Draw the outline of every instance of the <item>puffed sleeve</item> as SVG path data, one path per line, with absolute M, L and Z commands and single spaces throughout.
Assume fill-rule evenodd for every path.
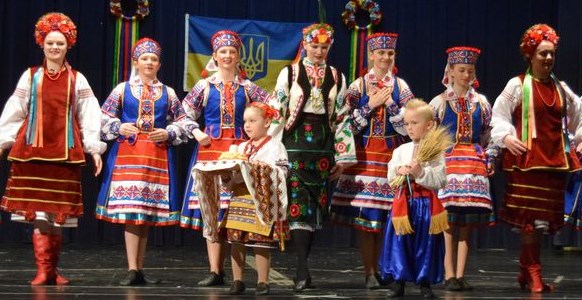
M 368 126 L 368 117 L 371 111 L 367 103 L 361 107 L 359 104 L 362 94 L 361 88 L 362 86 L 362 78 L 360 77 L 350 84 L 349 88 L 347 89 L 345 98 L 347 102 L 350 106 L 354 132 L 356 134 L 358 133 Z
M 340 91 L 338 91 L 335 103 L 336 118 L 335 119 L 335 137 L 334 141 L 335 149 L 335 159 L 336 163 L 354 164 L 357 163 L 355 148 L 355 142 L 352 128 L 352 122 L 350 114 L 350 105 L 345 98 L 347 87 L 346 89 L 345 77 L 341 72 L 337 71 L 338 76 L 341 76 L 342 85 Z
M 31 72 L 29 68 L 23 73 L 18 82 L 16 88 L 5 104 L 3 111 L 0 117 L 0 149 L 10 149 L 14 143 L 17 134 L 28 114 L 28 107 L 30 95 L 30 90 Z
M 272 122 L 268 132 L 276 141 L 281 141 L 282 139 L 284 128 L 286 121 L 285 117 L 288 109 L 289 103 L 289 88 L 290 84 L 288 81 L 288 67 L 284 67 L 280 72 L 277 79 L 275 88 L 273 94 L 269 104 L 278 111 L 278 118 Z
M 566 83 L 562 82 L 561 83 L 566 95 L 567 106 L 568 128 L 569 132 L 574 134 L 574 140 L 575 145 L 579 144 L 582 140 L 582 103 L 580 98 L 568 87 Z
M 499 147 L 504 148 L 503 139 L 506 135 L 516 135 L 516 130 L 513 123 L 512 115 L 515 109 L 520 102 L 522 97 L 521 90 L 521 80 L 517 77 L 510 80 L 502 92 L 497 98 L 493 106 L 491 121 L 491 142 Z
M 119 135 L 119 130 L 121 123 L 120 119 L 122 106 L 122 99 L 124 91 L 125 82 L 117 85 L 112 91 L 103 104 L 101 108 L 101 139 L 107 141 L 116 139 Z
M 192 132 L 195 128 L 199 128 L 199 125 L 192 119 L 187 117 L 183 107 L 180 100 L 173 89 L 167 86 L 168 95 L 169 109 L 167 117 L 167 125 L 165 129 L 168 131 L 169 137 L 169 141 L 174 145 L 178 145 L 187 142 L 188 138 L 188 132 Z
M 437 159 L 429 162 L 425 162 L 421 163 L 422 168 L 423 170 L 422 175 L 417 178 L 415 178 L 415 182 L 419 184 L 428 189 L 437 190 L 445 187 L 446 183 L 445 160 L 444 155 L 440 155 Z
M 265 103 L 270 104 L 272 96 L 267 92 L 259 86 L 252 82 L 247 80 L 244 81 L 248 82 L 244 85 L 246 94 L 252 102 L 256 101 Z
M 389 115 L 389 121 L 392 125 L 396 132 L 404 136 L 408 135 L 406 130 L 404 126 L 404 114 L 405 110 L 404 107 L 408 101 L 414 97 L 414 95 L 406 82 L 400 78 L 396 78 L 399 89 L 399 105 L 394 102 L 387 106 L 386 110 Z
M 76 113 L 82 135 L 82 139 L 84 152 L 92 154 L 100 154 L 104 153 L 107 147 L 105 143 L 101 141 L 100 136 L 101 118 L 102 116 L 98 101 L 93 92 L 85 76 L 77 71 L 75 88 L 76 94 Z
M 429 103 L 434 112 L 435 117 L 439 125 L 442 122 L 441 117 L 442 117 L 444 113 L 445 105 L 444 106 L 445 101 L 443 99 L 441 94 L 435 96 Z
M 392 157 L 388 164 L 388 169 L 387 174 L 388 182 L 390 182 L 395 179 L 398 175 L 397 173 L 398 167 L 403 166 L 402 150 L 405 144 L 396 148 L 393 152 Z
M 182 101 L 182 107 L 187 118 L 195 122 L 199 119 L 202 113 L 208 92 L 209 82 L 205 79 L 203 79 L 198 81 L 195 85 Z M 188 138 L 194 138 L 193 131 L 198 128 L 198 124 L 195 125 L 191 123 L 184 126 L 185 134 L 187 134 Z

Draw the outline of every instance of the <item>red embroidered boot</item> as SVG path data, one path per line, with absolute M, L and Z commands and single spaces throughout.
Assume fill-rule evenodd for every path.
M 540 243 L 532 243 L 530 244 L 521 245 L 526 249 L 525 253 L 527 257 L 528 261 L 532 262 L 527 266 L 528 273 L 529 271 L 530 280 L 529 284 L 531 292 L 536 293 L 546 292 L 555 290 L 552 285 L 543 282 L 541 274 L 542 269 L 540 261 Z
M 54 270 L 55 276 L 56 276 L 55 281 L 57 285 L 66 285 L 70 283 L 70 280 L 60 274 L 57 267 L 58 266 L 59 258 L 62 247 L 62 235 L 50 235 L 51 245 L 51 263 Z
M 34 248 L 35 259 L 37 267 L 37 274 L 35 278 L 31 281 L 30 285 L 44 285 L 49 284 L 54 282 L 55 276 L 54 269 L 51 263 L 51 245 L 49 235 L 40 233 L 34 233 L 32 236 L 32 240 Z

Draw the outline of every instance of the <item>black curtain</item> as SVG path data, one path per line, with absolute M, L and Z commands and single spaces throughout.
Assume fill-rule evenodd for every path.
M 549 23 L 561 35 L 555 71 L 559 78 L 567 82 L 575 92 L 580 93 L 582 74 L 578 67 L 579 54 L 582 50 L 581 28 L 582 2 L 578 0 L 480 0 L 377 0 L 385 17 L 375 31 L 398 32 L 397 59 L 398 75 L 407 81 L 415 95 L 428 101 L 443 90 L 441 82 L 445 64 L 445 48 L 457 45 L 471 45 L 483 50 L 477 66 L 477 75 L 481 85 L 480 90 L 492 103 L 510 78 L 524 71 L 525 65 L 518 51 L 519 39 L 526 28 L 536 23 Z M 0 57 L 3 63 L 0 91 L 1 108 L 12 93 L 21 74 L 27 67 L 41 64 L 42 52 L 34 42 L 33 36 L 34 24 L 42 14 L 52 11 L 60 11 L 70 16 L 77 25 L 79 34 L 77 46 L 69 50 L 68 59 L 72 66 L 87 77 L 97 97 L 102 102 L 111 90 L 114 29 L 115 18 L 109 13 L 109 0 L 2 0 L 0 4 Z M 221 18 L 248 19 L 287 22 L 318 22 L 317 0 L 150 0 L 150 15 L 140 22 L 140 35 L 151 37 L 160 42 L 163 48 L 162 65 L 159 75 L 160 80 L 175 89 L 180 97 L 186 95 L 182 90 L 184 58 L 184 14 Z M 118 243 L 123 240 L 122 227 L 95 221 L 93 212 L 100 178 L 92 178 L 90 169 L 86 169 L 83 183 L 85 208 L 85 215 L 80 221 L 79 228 L 66 231 L 69 241 L 83 243 Z M 326 8 L 327 21 L 336 29 L 335 41 L 328 61 L 346 73 L 348 69 L 349 32 L 339 19 L 347 0 L 322 0 Z M 474 239 L 480 248 L 513 248 L 515 239 L 503 225 L 480 230 Z M 189 244 L 201 242 L 200 233 L 175 228 L 153 230 L 152 238 L 155 244 Z M 3 213 L 0 234 L 0 242 L 28 241 L 30 234 L 30 226 L 10 222 L 7 214 Z M 318 234 L 319 243 L 347 246 L 355 243 L 352 230 L 340 227 L 330 226 Z M 182 166 L 179 170 L 181 178 L 185 178 L 187 162 L 193 145 L 180 146 L 177 152 Z M 504 180 L 500 175 L 493 179 L 495 202 L 500 202 Z M 4 190 L 9 163 L 4 159 L 0 163 L 0 191 Z M 136 7 L 133 0 L 123 0 L 124 8 Z M 360 25 L 367 23 L 367 13 L 359 13 Z

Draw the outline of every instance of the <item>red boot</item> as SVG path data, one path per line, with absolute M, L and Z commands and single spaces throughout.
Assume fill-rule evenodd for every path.
M 55 276 L 54 269 L 51 263 L 51 245 L 49 235 L 40 233 L 34 233 L 32 236 L 32 240 L 34 248 L 35 259 L 37 267 L 37 274 L 35 278 L 31 281 L 31 285 L 44 285 L 49 284 L 54 282 Z
M 70 283 L 70 280 L 66 278 L 59 273 L 57 268 L 59 260 L 60 253 L 62 248 L 62 235 L 50 235 L 51 245 L 51 262 L 54 272 L 56 276 L 55 281 L 57 285 L 66 285 Z
M 541 274 L 542 270 L 540 260 L 540 247 L 539 243 L 523 244 L 522 248 L 528 262 L 527 269 L 530 279 L 529 284 L 531 292 L 536 293 L 546 292 L 549 291 L 553 291 L 554 287 L 551 285 L 543 282 Z
M 531 262 L 528 261 L 528 257 L 525 250 L 525 247 L 522 246 L 519 260 L 520 266 L 520 270 L 517 279 L 519 285 L 522 290 L 525 290 L 528 286 L 531 279 L 529 275 L 528 268 L 527 269 L 528 266 Z

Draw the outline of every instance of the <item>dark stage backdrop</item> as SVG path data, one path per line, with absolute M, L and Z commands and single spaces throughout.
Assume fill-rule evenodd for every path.
M 578 65 L 582 44 L 581 30 L 582 0 L 481 0 L 477 1 L 459 0 L 378 0 L 385 17 L 375 31 L 392 31 L 400 34 L 397 47 L 399 75 L 408 82 L 416 96 L 429 100 L 442 91 L 441 80 L 445 63 L 445 48 L 456 45 L 469 45 L 481 48 L 483 52 L 477 66 L 477 72 L 482 91 L 492 103 L 510 78 L 523 71 L 525 65 L 518 51 L 519 38 L 526 28 L 536 23 L 547 23 L 555 27 L 561 37 L 556 66 L 558 77 L 566 81 L 575 92 L 581 93 L 582 77 Z M 33 28 L 37 18 L 48 11 L 60 11 L 70 16 L 78 26 L 79 36 L 77 45 L 67 53 L 70 63 L 87 77 L 97 97 L 103 102 L 111 89 L 111 74 L 114 18 L 109 12 L 109 0 L 1 0 L 0 5 L 0 57 L 2 61 L 0 92 L 0 108 L 13 91 L 19 77 L 25 68 L 41 63 L 43 53 L 33 41 Z M 162 66 L 159 77 L 163 82 L 175 88 L 182 98 L 184 33 L 184 14 L 221 18 L 251 19 L 287 22 L 317 22 L 317 0 L 150 0 L 150 15 L 140 22 L 140 36 L 149 36 L 159 41 L 163 47 Z M 79 228 L 67 231 L 67 241 L 86 244 L 103 243 L 122 243 L 122 227 L 95 221 L 94 216 L 95 199 L 100 179 L 91 177 L 90 170 L 86 170 L 84 184 L 85 216 L 81 219 Z M 347 0 L 324 0 L 328 21 L 336 30 L 336 40 L 330 52 L 329 61 L 345 73 L 347 69 L 349 32 L 341 22 L 340 15 Z M 513 248 L 518 238 L 502 225 L 481 230 L 472 241 L 480 248 Z M 200 233 L 176 228 L 154 229 L 150 239 L 156 244 L 191 244 L 203 242 Z M 355 244 L 355 233 L 342 227 L 330 226 L 318 234 L 317 244 L 348 246 Z M 30 226 L 10 222 L 7 214 L 3 213 L 0 234 L 0 242 L 28 241 L 30 237 Z M 181 178 L 185 178 L 187 163 L 192 144 L 178 148 Z M 8 168 L 6 160 L 1 160 L 0 191 L 4 189 Z M 503 178 L 496 176 L 494 180 L 496 203 L 500 202 Z M 562 237 L 573 237 L 578 244 L 577 234 L 567 233 Z

